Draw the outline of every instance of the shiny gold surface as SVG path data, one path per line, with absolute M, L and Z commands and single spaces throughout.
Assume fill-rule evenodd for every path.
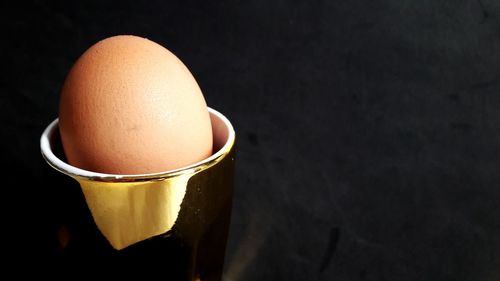
M 82 179 L 78 180 L 86 199 L 89 208 L 96 224 L 100 230 L 114 248 L 119 250 L 137 242 L 165 232 L 171 229 L 177 218 L 190 175 L 185 173 L 177 176 L 158 181 L 120 182 L 105 182 Z
M 235 137 L 234 132 L 228 120 L 220 114 L 210 108 L 214 135 L 214 148 L 215 154 L 203 161 L 183 169 L 162 173 L 139 175 L 110 175 L 83 171 L 64 162 L 63 158 L 57 156 L 57 151 L 62 152 L 58 131 L 57 120 L 48 126 L 41 139 L 42 153 L 48 163 L 55 169 L 73 178 L 79 183 L 85 198 L 87 205 L 98 228 L 114 249 L 120 250 L 138 242 L 168 232 L 176 225 L 186 238 L 196 242 L 203 233 L 203 227 L 209 227 L 209 222 L 221 216 L 222 209 L 226 209 L 229 216 L 232 191 L 232 183 L 234 160 L 234 145 Z M 179 222 L 180 213 L 182 217 Z
M 192 177 L 201 172 L 209 170 L 220 162 L 229 154 L 233 147 L 233 142 L 218 158 L 186 170 L 170 173 L 159 174 L 152 177 L 142 176 L 129 176 L 118 179 L 74 177 L 79 183 L 95 222 L 101 232 L 115 249 L 119 250 L 138 242 L 169 231 L 176 222 L 188 185 L 196 186 L 200 188 L 211 184 L 209 175 Z M 225 192 L 222 186 L 220 191 Z M 223 175 L 226 177 L 231 175 Z

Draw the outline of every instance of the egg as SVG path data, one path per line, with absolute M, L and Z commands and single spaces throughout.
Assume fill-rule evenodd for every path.
M 210 118 L 206 102 L 198 84 L 186 66 L 171 52 L 157 43 L 137 36 L 122 35 L 108 38 L 97 43 L 84 52 L 69 71 L 62 88 L 59 109 L 59 127 L 62 144 L 67 161 L 73 166 L 90 171 L 111 174 L 141 174 L 162 172 L 184 167 L 207 158 L 212 154 L 212 132 Z

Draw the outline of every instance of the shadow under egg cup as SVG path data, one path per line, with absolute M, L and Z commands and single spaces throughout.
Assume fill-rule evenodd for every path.
M 66 257 L 78 259 L 84 257 L 93 260 L 106 259 L 107 263 L 115 259 L 121 264 L 154 262 L 162 265 L 161 271 L 168 274 L 168 280 L 193 280 L 197 278 L 204 280 L 220 280 L 222 272 L 231 212 L 234 168 L 235 140 L 235 132 L 229 120 L 219 112 L 209 108 L 213 134 L 213 153 L 209 158 L 187 167 L 161 173 L 129 175 L 105 174 L 83 170 L 66 163 L 61 145 L 57 118 L 46 128 L 41 137 L 41 152 L 47 163 L 56 170 L 76 180 L 79 185 L 91 218 L 95 225 L 69 238 L 68 246 L 64 249 Z M 92 233 L 88 236 L 103 236 L 108 243 L 93 243 L 91 238 L 86 238 L 86 233 Z

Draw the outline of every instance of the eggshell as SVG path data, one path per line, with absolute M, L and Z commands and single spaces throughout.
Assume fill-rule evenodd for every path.
M 59 116 L 59 125 L 65 156 L 70 164 L 83 169 L 97 172 L 113 174 L 139 174 L 161 172 L 183 167 L 197 162 L 210 156 L 212 152 L 212 135 L 210 119 L 205 99 L 195 79 L 185 65 L 172 53 L 160 45 L 144 38 L 123 35 L 108 38 L 97 43 L 90 48 L 79 58 L 70 71 L 63 85 L 60 101 Z

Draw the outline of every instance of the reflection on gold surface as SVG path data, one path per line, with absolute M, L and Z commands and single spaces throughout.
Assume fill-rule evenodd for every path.
M 119 250 L 137 242 L 165 232 L 171 229 L 177 218 L 186 190 L 186 187 L 190 174 L 163 179 L 159 181 L 121 182 L 105 182 L 82 179 L 78 180 L 86 199 L 87 204 L 98 227 L 114 248 Z
M 70 238 L 70 234 L 68 230 L 65 226 L 61 226 L 58 228 L 57 235 L 58 239 L 61 249 L 63 249 L 68 245 Z

